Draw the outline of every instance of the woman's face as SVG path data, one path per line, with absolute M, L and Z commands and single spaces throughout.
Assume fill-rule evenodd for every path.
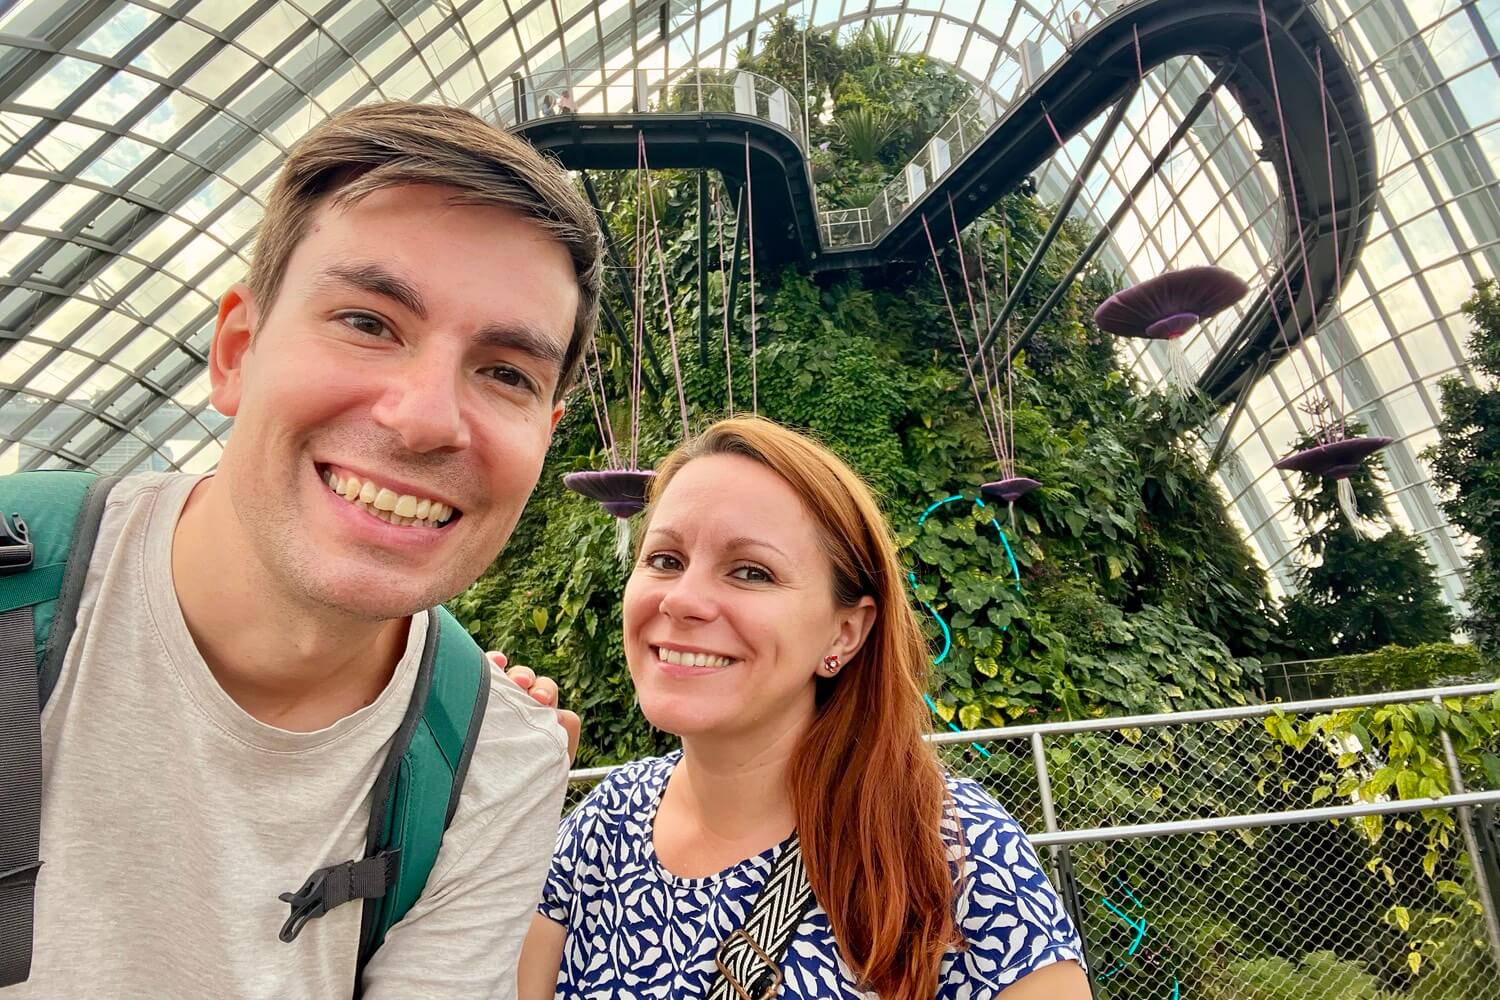
M 716 455 L 692 460 L 675 475 L 659 499 L 626 589 L 623 609 L 625 651 L 642 710 L 653 726 L 680 736 L 732 737 L 799 727 L 810 721 L 815 709 L 815 681 L 826 655 L 848 661 L 862 642 L 874 618 L 874 602 L 866 597 L 853 609 L 835 605 L 831 564 L 820 545 L 815 524 L 792 487 L 764 465 L 742 456 Z

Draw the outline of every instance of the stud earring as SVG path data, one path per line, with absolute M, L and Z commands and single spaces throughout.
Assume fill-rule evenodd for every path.
M 826 674 L 833 676 L 839 671 L 841 664 L 838 656 L 834 655 L 829 655 L 824 658 L 822 667 Z

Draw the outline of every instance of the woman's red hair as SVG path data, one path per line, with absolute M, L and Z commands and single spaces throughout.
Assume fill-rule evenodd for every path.
M 874 599 L 878 614 L 865 644 L 834 678 L 818 679 L 818 713 L 790 761 L 788 781 L 809 879 L 845 959 L 864 987 L 886 1000 L 932 1000 L 943 955 L 961 940 L 953 918 L 954 878 L 941 829 L 948 792 L 933 748 L 922 739 L 929 721 L 922 697 L 926 687 L 927 651 L 917 620 L 905 595 L 895 544 L 869 488 L 843 461 L 813 440 L 764 419 L 738 418 L 721 421 L 677 449 L 660 465 L 651 491 L 656 497 L 687 462 L 710 455 L 735 454 L 763 464 L 794 488 L 813 520 L 832 566 L 836 601 L 848 608 L 866 594 Z

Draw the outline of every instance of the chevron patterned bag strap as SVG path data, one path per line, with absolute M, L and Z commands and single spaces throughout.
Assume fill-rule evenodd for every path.
M 814 902 L 798 838 L 795 832 L 784 845 L 755 901 L 744 925 L 723 940 L 716 952 L 716 974 L 707 1000 L 772 1000 L 779 995 L 783 977 L 781 965 L 798 927 Z

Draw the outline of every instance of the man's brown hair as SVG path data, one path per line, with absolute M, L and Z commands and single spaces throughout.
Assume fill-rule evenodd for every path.
M 428 184 L 456 188 L 455 204 L 500 205 L 530 219 L 565 246 L 572 260 L 579 291 L 579 302 L 558 386 L 559 394 L 572 383 L 597 322 L 602 276 L 602 238 L 593 212 L 562 169 L 525 142 L 463 109 L 407 102 L 388 102 L 359 106 L 333 115 L 295 144 L 276 178 L 256 240 L 248 282 L 263 315 L 269 311 L 282 284 L 289 258 L 306 233 L 323 199 L 346 206 L 380 189 L 409 184 Z

